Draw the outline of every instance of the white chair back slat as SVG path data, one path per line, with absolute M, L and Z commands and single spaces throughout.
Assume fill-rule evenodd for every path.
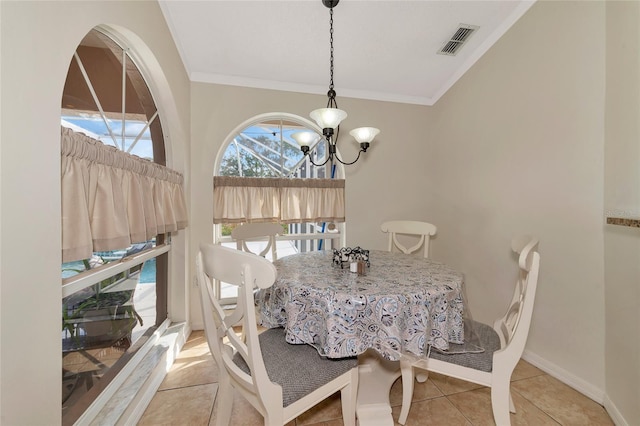
M 429 258 L 429 248 L 431 236 L 435 235 L 437 231 L 436 226 L 430 223 L 417 221 L 388 221 L 381 224 L 381 228 L 382 232 L 388 233 L 388 251 L 399 251 L 405 254 L 410 254 L 416 252 L 422 247 L 424 247 L 423 254 L 425 258 Z M 408 236 L 419 237 L 418 242 L 410 247 L 407 247 L 408 243 L 403 243 L 398 237 L 399 235 Z
M 256 254 L 262 257 L 266 257 L 267 253 L 271 252 L 272 261 L 277 260 L 277 246 L 276 237 L 284 232 L 281 224 L 273 223 L 246 223 L 238 226 L 232 230 L 231 234 L 232 238 L 236 241 L 237 249 L 243 251 Z M 251 249 L 248 244 L 249 241 L 259 241 L 267 237 L 267 245 L 261 250 L 256 251 Z

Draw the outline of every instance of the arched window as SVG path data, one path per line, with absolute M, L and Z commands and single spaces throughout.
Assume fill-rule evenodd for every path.
M 341 179 L 344 175 L 343 165 L 339 164 L 328 164 L 319 167 L 312 164 L 307 156 L 303 155 L 298 144 L 291 136 L 295 132 L 309 131 L 317 134 L 314 142 L 310 144 L 310 153 L 316 163 L 322 163 L 327 152 L 325 139 L 321 136 L 322 130 L 314 123 L 296 115 L 285 113 L 267 113 L 252 118 L 239 125 L 229 134 L 220 151 L 216 163 L 215 176 L 235 176 L 251 178 L 278 178 L 307 179 L 311 178 L 328 179 Z M 283 224 L 283 232 L 277 241 L 279 257 L 298 252 L 331 249 L 340 246 L 344 241 L 344 224 L 332 222 L 304 222 L 300 222 Z M 215 240 L 229 247 L 237 246 L 230 236 L 236 223 L 221 223 L 215 227 Z M 220 297 L 231 300 L 236 296 L 234 287 L 223 284 L 220 290 Z M 253 241 L 254 251 L 259 252 L 265 247 L 267 241 Z M 266 257 L 271 260 L 269 252 Z
M 334 173 L 339 171 L 335 167 L 333 177 L 330 168 L 314 166 L 302 153 L 298 144 L 291 136 L 295 132 L 310 131 L 316 133 L 316 139 L 311 145 L 311 154 L 317 159 L 322 159 L 326 152 L 326 142 L 315 124 L 307 120 L 292 114 L 276 113 L 261 115 L 245 122 L 232 132 L 223 146 L 223 151 L 216 170 L 218 176 L 276 177 L 321 178 L 337 177 Z
M 283 113 L 267 113 L 252 118 L 239 125 L 228 136 L 221 149 L 216 162 L 215 176 L 269 177 L 338 179 L 343 177 L 344 172 L 342 164 L 331 165 L 330 163 L 321 167 L 314 166 L 307 157 L 303 155 L 297 142 L 290 136 L 295 132 L 310 131 L 316 134 L 316 139 L 311 145 L 311 154 L 316 162 L 322 162 L 326 153 L 326 141 L 321 135 L 322 131 L 313 122 L 293 114 Z M 285 225 L 286 235 L 282 236 L 278 252 L 283 255 L 292 251 L 307 251 L 331 248 L 332 244 L 339 244 L 342 234 L 342 224 L 321 222 L 304 222 Z M 217 230 L 217 240 L 229 243 L 232 224 L 222 224 Z
M 75 422 L 150 336 L 167 318 L 167 306 L 169 233 L 171 229 L 158 221 L 155 228 L 147 225 L 146 232 L 127 232 L 127 242 L 114 248 L 111 242 L 108 249 L 97 251 L 94 239 L 92 256 L 81 258 L 77 255 L 66 255 L 63 240 L 63 257 L 73 258 L 62 265 L 62 411 L 63 423 L 68 424 Z M 87 34 L 78 47 L 71 60 L 62 98 L 61 122 L 63 138 L 63 161 L 66 138 L 72 138 L 78 147 L 84 144 L 107 152 L 115 146 L 120 159 L 138 161 L 146 168 L 148 161 L 161 165 L 166 163 L 164 140 L 160 118 L 151 92 L 140 70 L 132 58 L 127 46 L 115 41 L 103 29 L 97 28 Z M 101 227 L 121 226 L 105 211 L 107 222 Z M 64 168 L 63 168 L 63 223 L 65 203 Z M 110 196 L 103 206 L 115 203 Z M 122 191 L 118 184 L 111 191 Z M 104 175 L 96 174 L 97 179 L 104 179 Z

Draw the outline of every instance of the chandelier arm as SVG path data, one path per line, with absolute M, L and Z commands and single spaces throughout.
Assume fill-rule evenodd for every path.
M 366 152 L 362 149 L 361 148 L 355 160 L 351 162 L 346 162 L 341 160 L 337 154 L 336 152 L 335 157 L 336 160 L 337 158 L 337 161 L 344 165 L 351 165 L 357 162 L 359 159 L 362 152 Z
M 308 155 L 310 163 L 317 167 L 321 167 L 327 164 L 327 162 L 333 157 L 329 156 L 328 156 L 324 162 L 320 163 L 319 164 L 314 162 L 310 155 Z

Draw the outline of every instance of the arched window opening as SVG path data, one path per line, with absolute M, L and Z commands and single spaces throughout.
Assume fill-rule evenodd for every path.
M 150 159 L 159 164 L 165 165 L 165 150 L 161 124 L 157 109 L 148 87 L 140 71 L 128 54 L 128 49 L 120 46 L 107 35 L 97 30 L 92 30 L 81 42 L 71 61 L 63 94 L 61 124 L 65 126 L 81 132 L 108 145 L 114 146 L 121 150 L 141 157 Z
M 311 145 L 311 153 L 315 158 L 322 159 L 326 154 L 326 142 L 313 124 L 293 115 L 265 115 L 250 122 L 238 131 L 233 133 L 230 139 L 227 143 L 219 166 L 217 176 L 270 177 L 325 178 L 332 177 L 327 172 L 327 167 L 315 167 L 302 153 L 298 144 L 291 136 L 294 132 L 309 131 L 316 133 L 316 139 Z
M 116 376 L 155 330 L 167 319 L 167 303 L 169 234 L 162 231 L 144 240 L 111 250 L 93 252 L 91 257 L 62 263 L 62 412 L 63 424 L 73 424 Z M 95 28 L 83 39 L 70 62 L 61 105 L 61 127 L 67 128 L 125 152 L 162 165 L 166 164 L 164 140 L 160 118 L 150 90 L 141 72 L 132 59 L 127 46 L 122 46 L 100 29 Z
M 321 136 L 322 132 L 314 123 L 296 115 L 284 113 L 270 113 L 260 115 L 244 122 L 231 132 L 222 147 L 216 163 L 215 176 L 235 176 L 251 178 L 340 179 L 344 176 L 343 166 L 339 164 L 328 164 L 320 167 L 313 165 L 307 156 L 303 155 L 298 144 L 291 135 L 297 132 L 306 131 L 315 133 L 316 137 L 311 146 L 310 154 L 317 163 L 323 162 L 327 155 L 326 140 Z M 339 245 L 343 239 L 344 224 L 332 222 L 302 222 L 283 224 L 283 233 L 277 239 L 279 257 L 298 252 L 330 249 Z M 231 232 L 237 224 L 233 223 L 223 223 L 215 226 L 215 240 L 225 245 L 235 248 L 235 243 L 231 238 Z M 223 285 L 221 297 L 234 297 L 231 287 L 227 289 Z M 267 241 L 256 241 L 251 243 L 257 251 L 261 251 Z

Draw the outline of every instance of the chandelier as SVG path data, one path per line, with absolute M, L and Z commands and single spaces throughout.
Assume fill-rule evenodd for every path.
M 343 161 L 337 154 L 336 145 L 338 140 L 340 123 L 348 116 L 344 110 L 338 109 L 333 79 L 334 71 L 333 23 L 333 9 L 339 2 L 339 0 L 322 0 L 322 3 L 329 9 L 330 15 L 330 77 L 329 90 L 327 94 L 328 98 L 328 102 L 326 108 L 317 109 L 311 112 L 310 116 L 318 125 L 322 129 L 323 135 L 327 142 L 328 148 L 328 155 L 324 162 L 318 164 L 314 162 L 310 154 L 310 145 L 314 142 L 317 137 L 313 132 L 298 132 L 290 135 L 300 146 L 301 150 L 304 155 L 309 157 L 310 162 L 316 166 L 323 166 L 330 161 L 333 165 L 334 159 L 345 165 L 350 165 L 355 163 L 363 152 L 366 152 L 375 136 L 379 133 L 379 129 L 371 127 L 363 127 L 354 129 L 348 133 L 356 139 L 360 146 L 360 149 L 356 158 L 350 162 Z

